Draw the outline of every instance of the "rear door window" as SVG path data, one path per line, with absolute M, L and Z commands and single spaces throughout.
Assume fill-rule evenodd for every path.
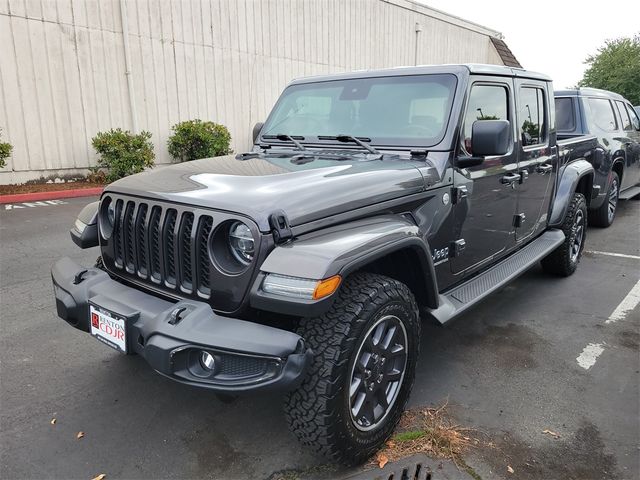
M 599 129 L 608 132 L 613 132 L 617 130 L 617 124 L 614 112 L 613 107 L 608 99 L 600 98 L 588 98 L 587 103 L 590 109 L 590 114 L 589 119 L 592 125 L 593 125 Z
M 634 129 L 636 130 L 640 130 L 640 119 L 638 115 L 632 106 L 626 103 L 626 107 Z
M 615 101 L 617 108 L 619 112 L 622 124 L 622 130 L 627 131 L 631 131 L 634 129 L 632 125 L 631 120 L 623 102 L 619 101 Z
M 519 95 L 519 113 L 518 117 L 520 124 L 520 133 L 522 144 L 525 147 L 544 143 L 546 138 L 544 92 L 541 88 L 531 87 L 521 87 Z

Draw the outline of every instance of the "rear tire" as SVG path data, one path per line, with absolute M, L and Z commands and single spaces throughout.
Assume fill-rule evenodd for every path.
M 611 175 L 611 182 L 610 182 L 605 200 L 602 205 L 598 208 L 589 212 L 589 220 L 592 225 L 603 228 L 607 228 L 613 223 L 617 209 L 618 199 L 619 201 L 620 181 L 618 174 L 614 171 Z
M 572 275 L 575 271 L 581 258 L 585 243 L 586 238 L 587 220 L 587 207 L 584 195 L 579 193 L 575 193 L 567 211 L 562 227 L 565 236 L 565 240 L 560 246 L 541 261 L 541 265 L 546 272 L 556 275 L 566 277 Z
M 285 400 L 285 413 L 290 427 L 301 443 L 310 447 L 316 452 L 342 463 L 357 464 L 366 460 L 389 438 L 400 419 L 412 388 L 420 345 L 420 325 L 417 305 L 411 291 L 402 283 L 381 275 L 362 273 L 349 277 L 341 288 L 332 308 L 321 317 L 302 319 L 298 332 L 314 353 L 314 359 L 300 387 L 288 394 Z

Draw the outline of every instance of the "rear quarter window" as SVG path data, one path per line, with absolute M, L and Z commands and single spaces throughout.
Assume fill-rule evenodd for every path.
M 571 98 L 555 98 L 556 124 L 557 131 L 571 132 L 576 129 L 576 121 L 574 104 L 574 100 Z

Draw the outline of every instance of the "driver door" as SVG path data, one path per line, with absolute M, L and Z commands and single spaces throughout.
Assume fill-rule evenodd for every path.
M 510 151 L 504 156 L 486 157 L 481 164 L 473 167 L 454 169 L 454 187 L 459 199 L 455 205 L 454 216 L 455 221 L 454 240 L 464 240 L 465 247 L 461 254 L 452 258 L 450 262 L 453 274 L 465 276 L 480 268 L 491 260 L 507 253 L 515 244 L 515 235 L 513 222 L 517 201 L 517 191 L 513 179 L 517 177 L 518 162 L 514 139 L 513 125 L 515 116 L 513 94 L 513 82 L 509 79 L 499 80 L 494 77 L 479 78 L 472 83 L 468 92 L 464 118 L 461 127 L 457 156 L 473 156 L 472 126 L 474 122 L 486 120 L 510 120 L 512 128 L 512 139 Z

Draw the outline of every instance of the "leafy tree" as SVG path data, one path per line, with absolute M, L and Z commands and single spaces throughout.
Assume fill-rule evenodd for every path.
M 604 46 L 598 49 L 598 53 L 587 58 L 585 62 L 588 66 L 581 81 L 579 82 L 579 86 L 599 88 L 612 91 L 624 96 L 634 105 L 640 104 L 640 33 L 632 38 L 622 38 L 606 41 Z

